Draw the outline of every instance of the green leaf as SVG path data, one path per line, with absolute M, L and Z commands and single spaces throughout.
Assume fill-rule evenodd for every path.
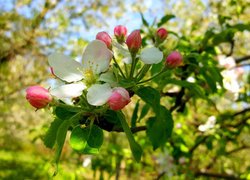
M 47 131 L 45 136 L 43 140 L 46 147 L 50 148 L 54 148 L 53 147 L 56 141 L 57 132 L 59 127 L 63 122 L 64 121 L 58 118 L 55 118 L 55 119 L 51 124 L 48 130 Z
M 87 144 L 86 143 L 85 149 L 80 153 L 94 155 L 99 154 L 99 148 L 95 148 L 91 147 Z
M 190 91 L 191 92 L 195 95 L 201 98 L 206 99 L 207 99 L 207 98 L 203 89 L 198 85 L 197 84 L 185 81 L 173 79 L 166 78 L 165 80 L 164 78 L 164 83 L 167 84 L 173 84 L 178 85 L 182 87 L 188 88 Z
M 175 18 L 175 15 L 170 14 L 166 14 L 168 15 L 163 16 L 160 21 L 157 25 L 157 27 L 159 27 L 168 22 L 170 19 Z
M 69 140 L 70 145 L 72 148 L 73 149 L 77 151 L 81 151 L 85 149 L 87 143 L 87 139 L 89 135 L 89 129 L 85 128 L 81 128 L 80 126 L 81 125 L 77 126 L 73 129 L 70 137 L 70 142 Z
M 56 165 L 58 164 L 62 150 L 65 140 L 67 133 L 67 132 L 69 128 L 72 124 L 76 124 L 76 122 L 78 122 L 82 117 L 82 113 L 77 113 L 68 120 L 64 120 L 62 124 L 60 126 L 57 133 L 56 138 L 56 144 L 55 161 Z
M 103 143 L 104 136 L 103 133 L 102 129 L 95 125 L 92 125 L 89 136 L 88 137 L 87 144 L 88 142 L 89 147 L 94 148 L 100 148 Z
M 143 101 L 150 105 L 153 109 L 155 113 L 157 113 L 159 109 L 160 105 L 160 95 L 158 91 L 153 88 L 148 86 L 149 87 L 145 87 L 139 88 L 136 92 L 137 95 L 142 98 Z
M 54 109 L 54 113 L 59 119 L 66 120 L 70 119 L 74 114 L 77 114 L 74 112 L 72 112 L 65 108 L 61 107 L 57 107 Z
M 168 138 L 171 137 L 173 126 L 173 121 L 171 113 L 164 107 L 162 105 L 160 108 L 160 113 L 155 117 L 151 117 L 147 122 L 147 132 L 146 130 L 147 135 L 153 146 L 153 148 L 154 150 L 163 145 L 167 142 Z
M 147 27 L 149 26 L 149 24 L 146 20 L 141 12 L 140 13 L 143 25 Z
M 144 118 L 147 114 L 150 108 L 151 107 L 147 104 L 145 104 L 142 109 L 141 112 L 139 119 L 139 121 Z
M 118 111 L 117 114 L 120 121 L 123 129 L 127 137 L 129 142 L 130 148 L 132 152 L 134 159 L 138 162 L 140 161 L 142 153 L 142 149 L 140 145 L 136 142 L 132 133 L 125 119 L 124 114 L 120 111 Z
M 131 122 L 131 127 L 136 127 L 136 123 L 138 116 L 139 103 L 139 99 L 136 104 L 132 115 Z

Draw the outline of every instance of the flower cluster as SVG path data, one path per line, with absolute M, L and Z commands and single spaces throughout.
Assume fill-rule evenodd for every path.
M 133 30 L 127 37 L 127 27 L 120 25 L 114 28 L 114 39 L 106 32 L 99 32 L 96 36 L 96 40 L 94 40 L 88 44 L 82 56 L 81 62 L 76 61 L 62 54 L 56 53 L 52 54 L 48 57 L 51 73 L 65 84 L 58 87 L 47 90 L 39 86 L 33 86 L 28 88 L 26 97 L 32 106 L 38 109 L 46 107 L 50 103 L 56 106 L 56 102 L 61 101 L 65 103 L 73 103 L 73 99 L 81 97 L 92 107 L 103 106 L 108 107 L 112 110 L 120 110 L 126 106 L 130 101 L 128 90 L 139 84 L 148 81 L 146 80 L 142 80 L 146 75 L 151 65 L 162 62 L 164 54 L 157 46 L 149 46 L 142 49 L 142 39 L 140 30 Z M 182 56 L 179 52 L 175 51 L 166 56 L 165 67 L 172 68 L 179 67 L 182 63 Z M 155 34 L 156 44 L 162 43 L 167 39 L 168 33 L 165 28 L 158 28 Z M 115 51 L 123 55 L 123 61 L 125 65 L 122 67 L 117 61 L 115 57 Z M 137 70 L 136 64 L 137 66 L 139 58 L 144 65 L 141 70 Z M 124 85 L 120 83 L 123 79 L 128 80 L 129 84 Z M 115 61 L 112 67 L 111 60 Z M 130 69 L 128 72 L 127 68 L 129 64 Z M 118 69 L 118 75 L 114 73 Z M 121 68 L 126 68 L 125 71 Z

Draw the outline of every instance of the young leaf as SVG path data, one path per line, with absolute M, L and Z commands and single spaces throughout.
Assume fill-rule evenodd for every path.
M 92 125 L 90 132 L 89 137 L 87 141 L 87 145 L 88 143 L 89 147 L 94 148 L 100 148 L 103 143 L 103 140 L 104 138 L 102 129 L 95 125 Z
M 131 122 L 131 127 L 136 127 L 136 123 L 138 116 L 139 103 L 139 99 L 136 104 L 132 115 Z
M 67 120 L 71 118 L 74 114 L 77 114 L 74 112 L 68 111 L 68 109 L 61 107 L 57 106 L 54 110 L 54 114 L 59 118 L 63 120 Z
M 76 126 L 72 131 L 70 138 L 70 142 L 69 140 L 70 145 L 72 148 L 73 149 L 77 151 L 81 151 L 85 149 L 87 143 L 87 139 L 89 134 L 89 129 L 83 128 L 79 127 L 81 126 Z
M 139 121 L 146 116 L 150 108 L 151 107 L 147 104 L 145 104 L 142 109 L 141 112 L 139 119 Z
M 171 136 L 173 127 L 173 122 L 171 114 L 165 107 L 161 106 L 160 109 L 160 113 L 156 114 L 158 116 L 154 117 L 151 117 L 147 122 L 147 132 L 146 130 L 147 135 L 151 142 L 154 150 L 161 146 L 165 144 L 169 137 Z
M 142 13 L 140 13 L 143 25 L 147 27 L 149 26 L 148 22 L 147 22 Z
M 157 113 L 159 109 L 160 105 L 160 95 L 158 91 L 148 86 L 149 87 L 143 87 L 137 90 L 136 93 L 139 97 L 141 97 L 143 101 L 150 105 L 153 109 L 155 113 Z
M 64 121 L 58 118 L 55 118 L 55 119 L 51 124 L 48 130 L 47 131 L 45 136 L 43 140 L 46 147 L 51 148 L 53 148 L 54 145 L 56 140 L 57 132 L 59 127 L 63 122 Z
M 64 144 L 68 129 L 73 123 L 74 125 L 76 121 L 79 121 L 82 116 L 82 113 L 77 113 L 77 114 L 73 116 L 68 120 L 64 120 L 62 124 L 60 126 L 57 132 L 56 141 L 56 145 L 55 160 L 56 166 L 59 162 L 59 161 L 62 150 Z
M 129 143 L 134 159 L 138 162 L 140 161 L 142 153 L 142 149 L 140 145 L 136 142 L 132 133 L 125 119 L 124 114 L 120 111 L 116 113 L 118 114 L 117 115 L 121 123 L 123 129 L 128 139 Z
M 175 16 L 171 14 L 166 14 L 168 15 L 163 16 L 160 21 L 157 25 L 159 27 L 168 22 L 170 19 L 175 18 Z

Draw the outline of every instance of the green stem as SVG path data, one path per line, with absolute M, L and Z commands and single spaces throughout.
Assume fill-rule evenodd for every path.
M 138 61 L 136 58 L 136 55 L 131 55 L 132 59 L 132 63 L 130 72 L 130 76 L 129 76 L 131 80 L 133 77 L 133 76 L 135 69 L 136 65 Z
M 114 56 L 113 59 L 118 68 L 120 72 L 124 79 L 125 78 L 126 78 L 123 72 L 115 58 Z
M 129 143 L 133 156 L 137 162 L 139 162 L 141 158 L 142 152 L 142 150 L 140 146 L 135 140 L 133 135 L 125 119 L 124 115 L 120 110 L 117 114 L 119 118 L 120 122 L 125 133 L 129 142 Z
M 147 73 L 151 66 L 150 64 L 145 64 L 141 69 L 138 74 L 137 74 L 135 78 L 138 80 L 136 81 L 140 81 L 145 75 Z
M 82 108 L 81 107 L 71 106 L 73 105 L 64 104 L 60 102 L 56 102 L 55 105 L 66 109 L 72 112 L 77 112 L 82 111 Z
M 142 84 L 151 80 L 159 76 L 163 73 L 165 72 L 165 68 L 163 68 L 159 73 L 146 80 L 136 83 L 138 84 Z

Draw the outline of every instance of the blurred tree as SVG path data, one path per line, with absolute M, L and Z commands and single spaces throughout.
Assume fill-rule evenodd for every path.
M 124 176 L 134 179 L 142 177 L 149 179 L 155 178 L 176 179 L 184 179 L 198 177 L 208 177 L 230 179 L 246 179 L 250 177 L 249 150 L 249 121 L 250 117 L 249 100 L 250 81 L 249 68 L 250 51 L 249 36 L 250 24 L 249 20 L 250 2 L 245 0 L 237 1 L 233 0 L 219 1 L 182 0 L 178 1 L 168 1 L 165 10 L 166 16 L 159 20 L 158 26 L 166 27 L 170 32 L 167 43 L 162 47 L 167 55 L 170 50 L 176 48 L 187 54 L 187 65 L 175 72 L 175 81 L 166 78 L 158 82 L 153 82 L 152 86 L 162 89 L 162 104 L 171 110 L 175 122 L 172 136 L 168 143 L 154 152 L 150 147 L 150 141 L 144 138 L 144 127 L 138 130 L 136 137 L 144 149 L 143 163 L 135 164 L 128 149 L 126 143 L 120 144 L 124 138 L 123 134 L 112 133 L 106 136 L 107 142 L 102 149 L 100 156 L 91 157 L 92 170 L 101 177 L 116 176 L 117 179 Z M 34 1 L 13 1 L 5 2 L 11 7 L 7 10 L 1 1 L 0 14 L 0 122 L 0 151 L 6 159 L 0 158 L 0 164 L 8 164 L 0 168 L 0 178 L 13 179 L 16 167 L 25 166 L 18 174 L 23 173 L 23 178 L 48 178 L 48 163 L 51 156 L 41 143 L 41 138 L 51 119 L 46 111 L 33 112 L 25 101 L 23 91 L 28 86 L 36 84 L 43 84 L 48 87 L 49 72 L 47 66 L 47 55 L 52 52 L 59 51 L 77 58 L 90 38 L 82 35 L 87 31 L 91 31 L 93 27 L 98 29 L 105 26 L 108 30 L 110 17 L 124 18 L 123 13 L 129 8 L 139 12 L 139 10 L 147 12 L 146 1 L 128 3 L 115 1 L 44 0 Z M 66 146 L 62 162 L 73 164 L 65 168 L 70 176 L 89 177 L 87 169 L 79 173 L 82 162 L 86 162 L 88 158 L 72 152 Z M 27 171 L 33 171 L 39 164 L 33 164 L 37 158 L 27 161 L 17 158 L 17 164 L 8 154 L 15 158 L 17 151 L 27 155 L 33 154 L 45 157 L 38 163 L 46 165 L 42 175 L 34 173 L 31 177 Z M 219 82 L 226 84 L 225 79 L 238 72 L 239 74 L 236 80 L 240 88 L 237 92 L 219 87 Z M 143 31 L 152 33 L 158 25 L 148 26 L 145 22 L 150 17 L 145 15 Z M 140 101 L 138 117 L 142 116 L 149 108 Z M 235 59 L 236 64 L 228 67 L 229 57 Z M 220 66 L 215 59 L 226 59 L 227 62 Z M 128 118 L 134 109 L 134 105 L 127 109 Z M 165 21 L 170 13 L 175 15 L 175 19 Z M 195 82 L 198 87 L 194 87 L 184 81 Z M 216 73 L 225 68 L 224 76 Z M 139 120 L 145 124 L 147 116 Z M 150 109 L 147 115 L 153 114 Z M 26 165 L 31 163 L 33 167 Z M 244 73 L 240 75 L 242 69 Z M 32 152 L 27 151 L 32 148 Z M 78 167 L 74 167 L 74 162 Z

